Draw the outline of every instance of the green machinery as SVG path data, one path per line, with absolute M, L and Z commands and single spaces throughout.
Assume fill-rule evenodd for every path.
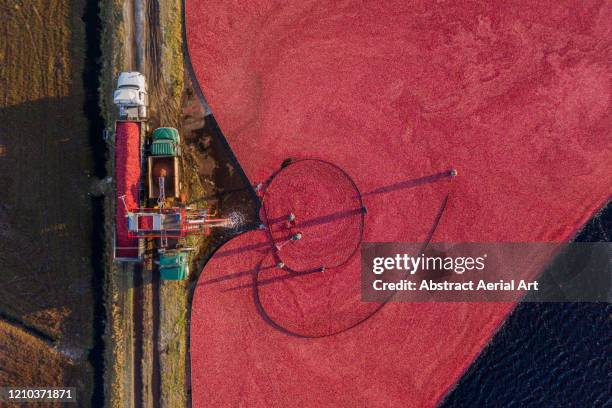
M 183 280 L 187 278 L 189 274 L 188 257 L 188 253 L 186 252 L 175 250 L 171 250 L 160 253 L 159 264 L 160 276 L 161 280 L 172 281 Z
M 168 127 L 156 128 L 152 135 L 150 147 L 150 153 L 148 157 L 148 183 L 149 199 L 157 199 L 160 208 L 180 198 L 180 187 L 179 158 L 181 153 L 180 148 L 180 137 L 177 129 Z

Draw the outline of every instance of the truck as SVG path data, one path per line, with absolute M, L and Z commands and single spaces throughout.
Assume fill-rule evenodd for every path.
M 149 152 L 147 168 L 148 172 L 148 200 L 157 199 L 158 207 L 163 208 L 166 204 L 170 204 L 180 198 L 180 187 L 179 158 L 181 153 L 180 148 L 180 136 L 177 129 L 170 127 L 159 127 L 153 132 L 149 148 Z
M 137 72 L 122 72 L 119 76 L 117 89 L 114 93 L 114 101 L 119 109 L 119 119 L 115 123 L 114 146 L 114 171 L 116 196 L 114 237 L 113 242 L 114 260 L 120 262 L 143 262 L 146 257 L 146 239 L 156 239 L 159 257 L 157 262 L 162 280 L 185 280 L 189 273 L 189 252 L 193 249 L 185 247 L 187 235 L 209 235 L 212 228 L 222 228 L 228 225 L 227 219 L 217 217 L 216 213 L 207 208 L 192 208 L 184 205 L 180 198 L 181 190 L 179 167 L 181 152 L 179 131 L 175 128 L 163 127 L 156 129 L 148 138 L 147 113 L 148 98 L 145 77 Z
M 121 72 L 118 78 L 117 88 L 114 93 L 114 104 L 118 106 L 120 118 L 128 120 L 144 120 L 147 118 L 148 96 L 146 78 L 140 73 L 133 70 L 128 72 Z
M 115 206 L 116 217 L 113 240 L 114 260 L 121 262 L 141 262 L 144 251 L 144 240 L 128 236 L 127 214 L 130 209 L 139 207 L 145 198 L 142 181 L 144 165 L 144 147 L 147 118 L 147 85 L 145 77 L 138 72 L 121 72 L 118 78 L 117 87 L 114 93 L 114 101 L 119 111 L 119 120 L 115 122 L 114 143 L 114 170 L 116 199 Z

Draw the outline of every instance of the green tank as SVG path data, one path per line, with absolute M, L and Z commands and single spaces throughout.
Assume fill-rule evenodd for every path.
M 164 203 L 168 200 L 168 204 L 172 205 L 172 201 L 180 198 L 180 175 L 179 156 L 181 155 L 180 144 L 180 137 L 177 129 L 169 127 L 161 127 L 154 130 L 151 137 L 150 152 L 147 161 L 148 199 L 157 199 Z
M 151 152 L 151 156 L 179 156 L 179 149 L 180 137 L 177 129 L 169 127 L 162 127 L 155 129 L 152 135 Z
M 189 272 L 188 262 L 189 260 L 187 252 L 175 251 L 167 251 L 160 254 L 159 265 L 161 280 L 174 281 L 187 279 Z

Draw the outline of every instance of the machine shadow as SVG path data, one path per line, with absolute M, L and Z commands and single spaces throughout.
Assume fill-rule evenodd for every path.
M 436 182 L 453 176 L 453 170 L 449 170 L 418 178 L 404 181 L 380 187 L 371 191 L 362 194 L 362 196 L 378 195 L 392 192 L 404 189 L 408 189 Z M 307 228 L 329 223 L 345 218 L 347 218 L 367 213 L 367 207 L 362 207 L 333 213 L 316 217 L 303 221 L 298 221 L 293 225 L 294 229 Z M 224 251 L 220 250 L 215 256 L 220 257 L 235 255 L 252 250 L 264 248 L 273 248 L 273 243 L 259 243 Z M 267 220 L 267 225 L 269 226 L 288 221 L 289 214 L 284 216 L 272 218 Z M 288 234 L 284 239 L 289 239 L 292 234 Z
M 362 193 L 362 197 L 364 197 L 381 194 L 389 193 L 400 190 L 413 188 L 421 186 L 427 184 L 436 182 L 448 177 L 452 177 L 453 173 L 452 174 L 453 170 L 449 170 L 447 171 L 441 172 L 426 176 L 414 179 L 399 182 L 377 188 L 368 192 Z

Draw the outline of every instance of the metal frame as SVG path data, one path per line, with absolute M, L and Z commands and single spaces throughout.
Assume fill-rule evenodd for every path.
M 138 263 L 142 261 L 142 249 L 140 245 L 140 240 L 138 247 L 116 247 L 116 233 L 115 226 L 113 226 L 113 235 L 112 233 L 113 240 L 112 245 L 113 243 L 113 261 L 120 262 L 129 262 Z M 138 249 L 138 254 L 136 258 L 128 257 L 117 257 L 117 249 Z
M 209 235 L 212 227 L 226 226 L 227 219 L 221 218 L 213 218 L 215 214 L 210 214 L 208 210 L 194 209 L 189 209 L 181 207 L 173 207 L 169 208 L 139 208 L 127 211 L 128 233 L 128 238 L 183 238 L 188 235 Z M 176 228 L 164 228 L 163 221 L 157 226 L 149 228 L 140 229 L 139 224 L 140 217 L 157 217 L 162 218 L 165 216 L 176 216 Z M 155 219 L 153 219 L 153 224 L 155 223 Z

